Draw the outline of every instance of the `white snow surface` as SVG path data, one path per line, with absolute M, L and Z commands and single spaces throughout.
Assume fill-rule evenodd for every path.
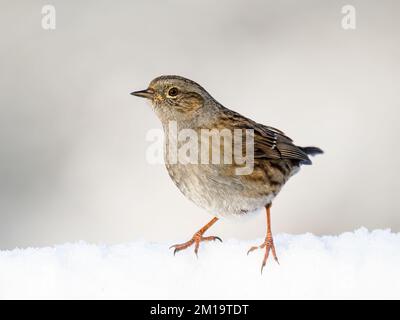
M 317 236 L 310 234 L 297 235 L 279 234 L 274 237 L 280 265 L 270 258 L 261 276 L 260 267 L 264 251 L 258 250 L 246 255 L 249 246 L 262 243 L 262 239 L 251 241 L 226 240 L 222 243 L 217 242 L 201 243 L 198 259 L 191 248 L 174 256 L 168 245 L 141 241 L 113 246 L 88 244 L 83 242 L 59 245 L 53 247 L 18 249 L 0 252 L 0 299 L 211 299 L 400 299 L 400 233 L 393 233 L 389 230 L 376 230 L 371 232 L 363 228 L 336 236 Z

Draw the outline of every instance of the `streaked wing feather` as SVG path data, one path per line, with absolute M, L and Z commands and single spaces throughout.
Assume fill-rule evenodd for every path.
M 263 125 L 255 122 L 233 111 L 229 110 L 229 112 L 225 113 L 223 121 L 226 127 L 232 127 L 232 129 L 254 129 L 254 157 L 257 159 L 284 159 L 297 160 L 304 163 L 310 163 L 310 159 L 304 151 L 293 143 L 293 140 L 287 136 L 280 130 L 273 127 Z

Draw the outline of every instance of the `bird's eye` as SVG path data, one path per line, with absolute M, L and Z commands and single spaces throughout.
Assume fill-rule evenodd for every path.
M 177 96 L 179 92 L 177 88 L 175 87 L 171 87 L 173 88 L 169 89 L 168 94 L 169 96 L 173 97 Z

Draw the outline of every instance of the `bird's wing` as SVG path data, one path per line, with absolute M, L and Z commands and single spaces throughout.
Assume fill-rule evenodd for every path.
M 306 153 L 299 147 L 294 144 L 293 141 L 282 132 L 270 127 L 258 124 L 254 129 L 254 142 L 255 158 L 278 159 L 284 159 L 297 160 L 305 164 L 310 163 L 310 160 Z
M 284 159 L 297 160 L 304 164 L 309 164 L 311 161 L 305 152 L 299 147 L 294 144 L 292 140 L 281 131 L 275 128 L 257 123 L 237 113 L 227 109 L 228 112 L 224 112 L 221 119 L 217 120 L 223 122 L 226 128 L 237 129 L 254 129 L 254 159 Z

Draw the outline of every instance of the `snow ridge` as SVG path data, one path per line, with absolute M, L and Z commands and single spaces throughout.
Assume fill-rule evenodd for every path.
M 201 243 L 198 260 L 191 249 L 179 253 L 174 257 L 168 244 L 151 243 L 143 241 L 109 246 L 89 244 L 82 242 L 39 248 L 16 249 L 9 251 L 0 251 L 0 299 L 7 299 L 146 299 L 325 299 L 329 298 L 336 299 L 400 299 L 400 233 L 393 233 L 389 230 L 378 230 L 372 231 L 363 228 L 335 236 L 317 236 L 310 234 L 295 235 L 281 234 L 274 237 L 280 265 L 269 259 L 262 275 L 260 269 L 263 252 L 257 250 L 246 257 L 246 252 L 250 246 L 261 243 L 262 239 L 251 241 L 228 240 L 223 242 Z

